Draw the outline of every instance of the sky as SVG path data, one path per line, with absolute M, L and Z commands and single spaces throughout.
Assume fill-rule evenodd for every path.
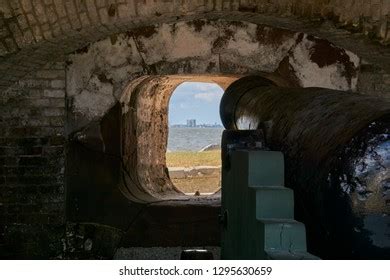
M 184 82 L 176 88 L 171 97 L 169 105 L 169 125 L 180 124 L 186 124 L 186 119 L 196 119 L 197 124 L 215 124 L 213 123 L 221 124 L 219 113 L 219 105 L 224 90 L 216 84 L 212 83 Z

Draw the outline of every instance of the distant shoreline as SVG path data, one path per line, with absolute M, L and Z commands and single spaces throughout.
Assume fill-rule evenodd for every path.
M 195 126 L 179 125 L 172 125 L 168 127 L 171 128 L 223 128 L 223 126 L 221 125 L 199 125 Z
M 198 151 L 209 145 L 221 144 L 221 138 L 224 128 L 220 127 L 171 127 L 168 132 L 168 145 L 167 149 L 170 151 Z

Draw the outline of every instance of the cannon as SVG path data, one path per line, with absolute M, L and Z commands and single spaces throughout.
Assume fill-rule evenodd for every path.
M 220 109 L 221 120 L 226 130 L 262 130 L 267 148 L 276 151 L 281 151 L 285 158 L 285 186 L 294 190 L 295 219 L 306 225 L 308 251 L 324 259 L 390 259 L 390 100 L 383 98 L 355 93 L 321 88 L 289 88 L 279 87 L 270 80 L 257 76 L 249 76 L 237 80 L 227 88 L 221 100 Z

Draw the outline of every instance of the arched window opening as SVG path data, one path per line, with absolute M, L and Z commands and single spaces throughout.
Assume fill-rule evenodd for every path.
M 168 144 L 166 155 L 166 162 L 171 180 L 176 187 L 184 193 L 190 195 L 206 195 L 214 193 L 220 189 L 221 169 L 220 143 L 223 130 L 219 114 L 219 104 L 224 90 L 218 85 L 214 83 L 194 82 L 184 82 L 175 89 L 171 96 L 168 109 L 169 111 L 168 119 L 169 123 Z

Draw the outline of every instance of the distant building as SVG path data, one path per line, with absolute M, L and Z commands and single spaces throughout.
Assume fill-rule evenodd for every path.
M 187 120 L 187 123 L 185 124 L 172 124 L 168 126 L 171 127 L 189 127 L 206 128 L 222 128 L 224 127 L 220 124 L 215 123 L 213 124 L 205 123 L 201 124 L 197 124 L 196 121 L 197 120 Z
M 188 120 L 187 121 L 187 127 L 196 127 L 196 119 L 190 119 Z

